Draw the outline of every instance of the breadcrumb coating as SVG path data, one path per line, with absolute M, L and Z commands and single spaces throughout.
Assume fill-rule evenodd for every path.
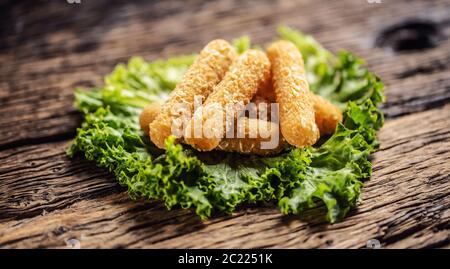
M 336 106 L 326 99 L 322 97 L 311 92 L 315 115 L 315 122 L 319 129 L 321 136 L 326 135 L 333 134 L 338 124 L 338 123 L 342 122 L 343 117 L 342 112 L 339 107 Z M 273 89 L 269 88 L 262 88 L 261 91 L 260 89 L 247 107 L 249 111 L 249 118 L 252 115 L 259 115 L 260 112 L 264 114 L 271 115 L 270 103 L 275 101 L 275 95 Z
M 302 147 L 312 145 L 318 140 L 320 133 L 315 121 L 315 117 L 314 108 L 308 83 L 306 77 L 302 56 L 296 46 L 290 42 L 286 41 L 278 41 L 271 44 L 267 49 L 267 53 L 272 65 L 272 78 L 276 100 L 279 104 L 279 110 L 281 133 L 288 143 L 297 147 Z
M 221 140 L 217 149 L 224 151 L 231 152 L 260 155 L 264 156 L 278 154 L 284 147 L 284 141 L 281 136 L 278 124 L 267 121 L 254 118 L 250 118 L 242 117 L 237 121 L 238 123 L 235 130 L 235 134 L 234 138 L 225 138 Z
M 218 149 L 229 152 L 234 152 L 246 154 L 251 154 L 262 155 L 264 156 L 277 154 L 282 150 L 285 143 L 280 134 L 278 124 L 269 122 L 264 120 L 244 118 L 246 117 L 243 117 L 236 121 L 236 126 L 234 129 L 234 136 L 231 138 L 224 138 L 219 144 Z M 145 133 L 149 133 L 149 126 L 161 109 L 161 104 L 157 103 L 151 103 L 145 107 L 140 116 L 140 124 Z
M 149 134 L 149 128 L 150 130 L 149 124 L 154 121 L 161 109 L 161 104 L 157 103 L 151 103 L 144 108 L 140 115 L 139 120 L 140 126 L 144 133 Z
M 150 126 L 150 138 L 155 145 L 160 148 L 164 148 L 165 140 L 172 134 L 179 136 L 181 135 L 174 132 L 177 127 L 181 127 L 188 122 L 194 111 L 194 99 L 196 96 L 205 98 L 211 93 L 213 89 L 222 79 L 237 55 L 233 47 L 227 41 L 218 39 L 212 41 L 205 46 L 195 61 L 186 72 L 182 79 L 171 93 L 168 100 L 162 107 L 160 112 Z
M 263 97 L 259 95 L 258 96 L 258 92 L 252 99 L 250 103 L 246 106 L 245 110 L 242 112 L 241 117 L 257 118 L 262 119 L 267 119 L 267 120 L 271 119 L 271 102 Z
M 232 65 L 221 82 L 214 87 L 213 91 L 206 100 L 203 106 L 195 111 L 194 115 L 186 127 L 184 138 L 186 143 L 201 151 L 210 151 L 217 147 L 229 128 L 229 124 L 233 124 L 233 120 L 226 120 L 237 118 L 255 94 L 258 88 L 270 78 L 270 63 L 265 53 L 257 50 L 248 50 L 239 57 Z
M 327 100 L 320 96 L 312 94 L 313 104 L 314 102 L 315 117 L 315 121 L 320 131 L 320 135 L 328 135 L 334 133 L 338 124 L 338 123 L 342 122 L 343 117 L 342 112 L 339 108 Z

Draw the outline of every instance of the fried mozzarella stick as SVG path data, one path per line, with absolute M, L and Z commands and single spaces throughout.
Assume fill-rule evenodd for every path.
M 266 83 L 270 76 L 270 63 L 265 53 L 257 50 L 249 50 L 240 56 L 232 65 L 221 82 L 214 87 L 213 91 L 206 100 L 203 106 L 195 111 L 192 118 L 186 127 L 184 135 L 185 142 L 197 149 L 203 151 L 210 151 L 217 147 L 230 126 L 239 115 L 255 94 L 257 90 L 262 83 Z M 233 120 L 227 120 L 230 114 Z
M 246 108 L 241 115 L 242 116 L 246 116 L 250 118 L 256 118 L 263 117 L 270 118 L 271 116 L 271 102 L 263 97 L 259 95 L 258 96 L 258 92 L 252 99 L 250 103 L 246 106 Z
M 315 122 L 319 129 L 321 136 L 326 135 L 333 134 L 339 122 L 342 122 L 343 117 L 340 108 L 333 104 L 329 101 L 322 97 L 311 92 L 312 99 L 315 113 Z M 269 114 L 271 113 L 270 108 L 270 102 L 274 101 L 274 99 L 266 96 L 270 95 L 270 91 L 263 88 L 264 93 L 262 95 L 259 89 L 255 97 L 251 101 L 256 105 L 251 107 L 251 114 L 256 115 L 260 112 L 260 107 L 263 108 L 262 113 Z M 266 104 L 261 106 L 260 104 Z
M 234 152 L 246 154 L 253 154 L 265 156 L 277 154 L 284 148 L 284 141 L 281 136 L 279 130 L 279 125 L 268 121 L 252 118 L 241 117 L 238 121 L 238 128 L 236 129 L 234 138 L 224 138 L 219 144 L 217 149 L 229 152 Z
M 281 133 L 288 143 L 297 147 L 301 147 L 314 144 L 319 138 L 319 130 L 315 122 L 315 116 L 312 98 L 306 78 L 302 56 L 296 46 L 290 42 L 286 41 L 278 41 L 271 44 L 266 50 L 272 65 L 272 79 L 274 87 L 276 100 L 279 104 L 279 109 Z
M 182 79 L 171 93 L 168 100 L 162 107 L 160 112 L 150 126 L 150 138 L 155 145 L 160 148 L 164 148 L 165 139 L 174 133 L 172 129 L 176 123 L 183 125 L 189 121 L 194 109 L 194 97 L 201 97 L 206 98 L 211 92 L 214 86 L 221 81 L 231 64 L 235 59 L 237 55 L 233 48 L 227 41 L 217 39 L 212 41 L 205 46 L 198 57 L 186 72 Z
M 341 122 L 343 118 L 341 110 L 336 106 L 324 98 L 318 95 L 312 94 L 312 98 L 314 106 L 315 116 L 315 121 L 320 131 L 320 135 L 328 135 L 334 133 L 339 122 Z
M 259 88 L 255 97 L 259 97 L 269 101 L 271 102 L 275 102 L 276 98 L 275 96 L 275 92 L 273 88 L 272 75 L 269 81 L 271 83 L 268 83 Z
M 143 130 L 145 134 L 149 135 L 149 128 L 150 130 L 149 124 L 155 120 L 161 109 L 161 104 L 157 103 L 151 103 L 145 107 L 144 108 L 140 115 L 139 120 L 140 126 L 142 130 Z
M 229 152 L 234 152 L 248 154 L 264 155 L 263 156 L 278 154 L 283 148 L 284 142 L 280 134 L 278 124 L 273 123 L 263 120 L 246 118 L 242 117 L 237 121 L 238 125 L 241 124 L 239 128 L 235 128 L 235 134 L 234 138 L 224 138 L 219 144 L 218 149 Z M 157 103 L 148 104 L 141 113 L 140 120 L 141 129 L 148 134 L 149 124 L 155 119 L 161 108 L 161 104 Z

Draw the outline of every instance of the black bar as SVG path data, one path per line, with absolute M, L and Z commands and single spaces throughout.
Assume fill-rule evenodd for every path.
M 184 250 L 180 249 L 172 250 L 84 250 L 0 250 L 0 259 L 4 265 L 13 264 L 15 268 L 25 262 L 34 267 L 38 265 L 49 266 L 55 266 L 59 268 L 69 267 L 88 268 L 101 265 L 103 269 L 107 265 L 121 266 L 125 269 L 137 267 L 142 268 L 153 268 L 157 265 L 164 265 L 164 269 L 174 266 L 179 267 L 209 268 L 218 266 L 227 267 L 243 266 L 248 267 L 272 266 L 282 269 L 280 266 L 300 268 L 317 269 L 327 266 L 339 267 L 346 267 L 354 265 L 363 268 L 376 266 L 380 268 L 385 268 L 397 263 L 404 268 L 409 265 L 413 266 L 421 262 L 426 262 L 428 267 L 435 263 L 445 262 L 449 256 L 447 250 L 397 250 L 375 249 L 347 250 L 304 250 L 260 249 L 250 250 L 214 249 L 208 250 L 198 249 Z

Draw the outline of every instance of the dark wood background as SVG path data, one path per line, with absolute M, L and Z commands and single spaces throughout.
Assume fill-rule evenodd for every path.
M 69 239 L 77 239 L 83 248 L 142 248 L 282 247 L 295 248 L 363 248 L 369 239 L 378 239 L 384 248 L 429 248 L 450 246 L 450 76 L 450 1 L 404 1 L 384 0 L 380 3 L 364 0 L 330 1 L 308 0 L 302 1 L 88 1 L 81 0 L 82 4 L 70 4 L 65 1 L 0 1 L 0 248 L 64 248 Z M 311 34 L 333 52 L 343 47 L 366 59 L 370 68 L 382 78 L 386 85 L 387 102 L 383 108 L 387 118 L 385 126 L 380 133 L 381 149 L 373 156 L 374 176 L 363 188 L 363 202 L 341 223 L 330 225 L 318 216 L 315 209 L 302 216 L 282 216 L 275 205 L 242 208 L 232 216 L 218 215 L 203 223 L 190 211 L 178 209 L 168 212 L 160 202 L 132 202 L 110 174 L 81 158 L 70 160 L 64 153 L 81 122 L 81 115 L 72 107 L 74 87 L 101 86 L 103 77 L 117 64 L 137 54 L 149 60 L 197 51 L 212 38 L 232 39 L 247 33 L 255 43 L 267 43 L 275 37 L 276 25 L 285 23 Z

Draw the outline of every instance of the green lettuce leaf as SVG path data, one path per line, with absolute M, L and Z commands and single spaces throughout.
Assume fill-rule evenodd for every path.
M 79 154 L 114 173 L 119 183 L 127 188 L 131 199 L 157 199 L 163 201 L 168 209 L 178 206 L 182 208 L 193 208 L 202 219 L 207 218 L 217 211 L 233 213 L 239 205 L 276 201 L 284 214 L 297 214 L 323 203 L 327 209 L 326 218 L 331 222 L 342 220 L 349 210 L 358 203 L 363 182 L 370 178 L 372 171 L 369 155 L 378 148 L 376 133 L 383 125 L 383 115 L 378 106 L 384 99 L 381 81 L 363 66 L 364 62 L 345 50 L 336 57 L 325 49 L 311 37 L 284 26 L 279 28 L 280 38 L 289 40 L 296 44 L 303 54 L 312 90 L 344 108 L 344 119 L 333 135 L 316 146 L 299 149 L 291 148 L 274 157 L 243 156 L 238 154 L 218 152 L 199 153 L 186 146 L 175 144 L 173 136 L 167 140 L 165 151 L 156 148 L 139 128 L 138 117 L 141 110 L 148 103 L 165 100 L 194 59 L 195 55 L 177 57 L 148 63 L 140 58 L 131 58 L 127 66 L 119 64 L 110 76 L 106 76 L 104 87 L 91 90 L 76 90 L 75 95 L 77 108 L 85 114 L 85 119 L 68 151 L 69 157 Z M 232 42 L 240 54 L 251 46 L 249 38 L 243 37 Z

